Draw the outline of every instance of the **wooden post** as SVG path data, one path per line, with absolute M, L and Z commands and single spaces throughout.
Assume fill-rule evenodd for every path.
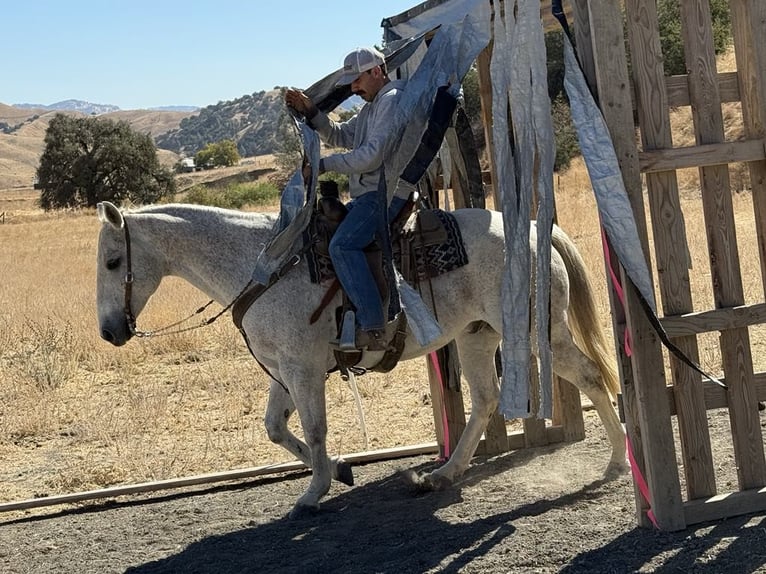
M 748 139 L 764 139 L 766 135 L 766 46 L 763 41 L 766 34 L 766 4 L 758 0 L 730 0 L 732 26 L 738 73 L 739 89 L 745 133 Z M 762 281 L 766 296 L 766 161 L 762 160 L 748 163 L 750 176 L 761 267 Z
M 437 442 L 439 446 L 439 454 L 441 458 L 449 458 L 464 430 L 466 425 L 464 406 L 462 394 L 458 380 L 456 386 L 450 383 L 450 377 L 449 370 L 443 369 L 434 365 L 435 360 L 438 364 L 445 355 L 444 349 L 439 349 L 426 357 L 436 433 Z M 455 353 L 453 341 L 453 349 Z
M 627 413 L 629 437 L 634 444 L 639 435 L 643 443 L 646 476 L 652 498 L 651 502 L 655 516 L 661 528 L 669 530 L 681 529 L 685 526 L 668 403 L 664 396 L 665 379 L 661 348 L 658 339 L 645 315 L 634 289 L 623 274 L 622 280 L 626 296 L 626 310 L 633 348 L 632 365 L 636 401 L 629 400 L 627 404 L 639 406 L 638 413 Z M 599 102 L 613 141 L 636 221 L 645 225 L 637 151 L 634 136 L 632 105 L 630 97 L 621 13 L 619 6 L 608 0 L 590 0 L 588 16 L 591 26 L 591 34 Z M 643 511 L 638 522 L 647 525 Z M 649 261 L 647 245 L 644 238 L 645 255 Z M 635 70 L 637 53 L 633 52 L 633 64 Z M 635 432 L 640 424 L 640 434 Z M 632 2 L 627 0 L 626 7 Z
M 496 184 L 497 178 L 497 172 L 494 160 L 494 146 L 493 131 L 492 108 L 492 88 L 490 72 L 490 66 L 493 42 L 491 40 L 489 45 L 481 52 L 477 60 L 478 75 L 480 94 L 482 123 L 484 128 L 486 153 L 489 159 L 492 190 L 495 209 L 499 209 L 501 204 Z

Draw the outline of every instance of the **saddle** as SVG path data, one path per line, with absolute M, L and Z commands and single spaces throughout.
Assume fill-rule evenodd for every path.
M 393 261 L 407 282 L 414 284 L 439 274 L 438 266 L 429 265 L 426 248 L 443 245 L 449 240 L 449 234 L 437 211 L 429 210 L 413 211 L 414 202 L 409 202 L 391 226 Z M 334 181 L 321 181 L 318 204 L 311 225 L 311 232 L 314 237 L 314 256 L 329 260 L 329 244 L 335 231 L 348 213 L 348 209 L 340 200 L 337 185 Z M 355 333 L 353 305 L 343 292 L 343 304 L 335 310 L 339 347 L 333 351 L 341 373 L 356 367 L 362 358 L 364 352 L 349 347 L 347 339 Z M 371 369 L 380 372 L 388 372 L 396 366 L 404 347 L 407 326 L 405 314 L 400 311 L 386 326 L 386 342 L 389 348 Z M 389 284 L 384 269 L 382 247 L 377 239 L 364 249 L 368 264 L 379 290 L 384 309 L 388 309 L 390 298 Z M 322 301 L 310 318 L 313 324 L 341 287 L 336 277 L 330 285 Z

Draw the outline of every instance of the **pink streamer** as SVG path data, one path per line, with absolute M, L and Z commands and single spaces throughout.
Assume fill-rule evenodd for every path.
M 659 526 L 656 520 L 656 518 L 651 508 L 650 492 L 645 479 L 641 473 L 633 452 L 631 443 L 628 437 L 626 435 L 626 442 L 628 457 L 635 483 L 640 493 L 648 505 L 647 516 L 654 526 L 659 530 Z
M 632 474 L 637 487 L 640 493 L 648 505 L 647 516 L 656 529 L 660 529 L 655 516 L 651 508 L 651 500 L 648 485 L 639 468 L 629 439 L 626 435 L 626 444 L 628 456 Z M 625 297 L 623 289 L 619 279 L 616 274 L 612 265 L 607 239 L 603 226 L 601 227 L 602 243 L 605 260 L 617 298 L 625 309 Z M 626 354 L 629 358 L 632 354 L 630 343 L 630 334 L 627 328 L 624 334 L 624 346 Z
M 438 378 L 441 399 L 442 421 L 444 444 L 444 458 L 448 459 L 450 455 L 450 443 L 449 430 L 444 392 L 445 382 L 439 364 L 438 358 L 435 351 L 429 354 L 433 368 Z
M 611 260 L 610 253 L 604 228 L 601 226 L 602 244 L 606 263 L 616 295 L 621 304 L 625 309 L 625 297 L 623 289 L 619 279 L 616 274 L 612 265 Z M 624 347 L 627 358 L 632 356 L 632 351 L 630 343 L 630 334 L 627 328 L 624 332 Z

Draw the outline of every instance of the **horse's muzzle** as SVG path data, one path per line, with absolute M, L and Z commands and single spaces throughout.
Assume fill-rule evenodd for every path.
M 133 335 L 126 324 L 116 328 L 111 328 L 107 326 L 102 327 L 100 333 L 102 339 L 115 346 L 120 347 L 127 343 Z

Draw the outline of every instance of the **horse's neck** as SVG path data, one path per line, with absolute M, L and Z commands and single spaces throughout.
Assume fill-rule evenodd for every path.
M 163 262 L 164 274 L 182 278 L 221 303 L 228 303 L 244 286 L 250 279 L 256 259 L 264 244 L 270 239 L 274 219 L 264 214 L 241 214 L 219 210 L 202 210 L 186 207 L 173 206 L 162 212 L 148 213 L 141 217 L 142 238 L 147 248 L 154 251 L 156 257 Z

